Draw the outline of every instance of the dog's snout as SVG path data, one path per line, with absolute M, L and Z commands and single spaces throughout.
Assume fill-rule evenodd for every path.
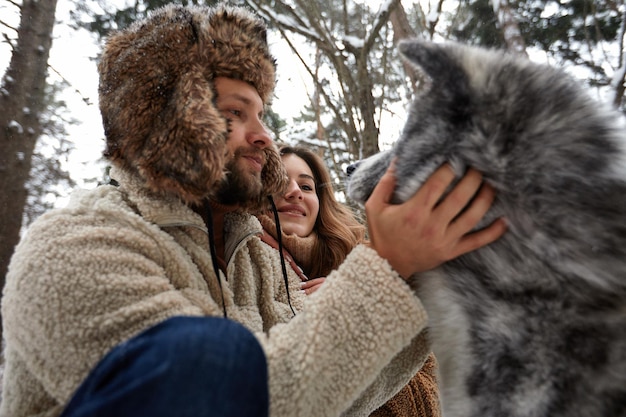
M 360 161 L 357 162 L 350 165 L 346 168 L 346 172 L 348 176 L 348 177 L 356 170 L 360 163 Z

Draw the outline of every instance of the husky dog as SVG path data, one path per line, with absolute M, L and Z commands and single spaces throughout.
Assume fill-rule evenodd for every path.
M 427 177 L 443 163 L 449 160 L 459 176 L 470 166 L 482 171 L 485 180 L 496 188 L 496 198 L 481 227 L 504 215 L 510 228 L 497 242 L 449 262 L 432 271 L 413 276 L 411 282 L 429 312 L 429 332 L 440 367 L 440 382 L 443 412 L 446 417 L 626 417 L 626 132 L 621 115 L 590 99 L 580 83 L 560 70 L 504 53 L 454 43 L 444 44 L 410 41 L 400 45 L 400 52 L 429 78 L 427 91 L 412 104 L 404 131 L 392 149 L 362 161 L 349 178 L 348 193 L 354 199 L 364 203 L 394 157 L 397 161 L 395 202 L 402 202 L 414 194 Z

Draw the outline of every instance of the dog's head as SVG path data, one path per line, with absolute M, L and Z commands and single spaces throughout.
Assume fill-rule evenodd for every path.
M 396 158 L 397 180 L 394 202 L 402 202 L 412 196 L 430 174 L 444 162 L 450 162 L 460 176 L 470 165 L 483 173 L 485 179 L 495 186 L 500 196 L 532 189 L 535 195 L 540 187 L 545 194 L 562 186 L 563 176 L 570 176 L 572 183 L 583 182 L 591 169 L 608 175 L 611 168 L 606 166 L 607 154 L 616 152 L 615 130 L 616 113 L 600 111 L 596 102 L 590 100 L 580 83 L 560 70 L 505 52 L 452 43 L 439 44 L 425 41 L 405 41 L 398 46 L 403 56 L 427 77 L 426 88 L 411 105 L 404 130 L 392 149 L 363 160 L 349 177 L 348 195 L 358 203 L 366 200 L 392 160 Z M 583 164 L 585 169 L 571 165 Z

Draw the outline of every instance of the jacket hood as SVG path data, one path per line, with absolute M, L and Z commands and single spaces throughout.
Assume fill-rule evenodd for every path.
M 264 103 L 269 103 L 275 84 L 275 60 L 269 53 L 264 22 L 246 9 L 220 4 L 214 7 L 194 6 L 185 7 L 170 4 L 153 12 L 149 17 L 111 35 L 107 40 L 98 68 L 100 77 L 99 98 L 106 140 L 105 156 L 114 164 L 139 176 L 151 192 L 177 196 L 187 203 L 196 204 L 210 196 L 215 186 L 225 177 L 227 122 L 215 106 L 213 80 L 220 76 L 243 80 L 255 87 Z M 285 185 L 285 173 L 276 149 L 267 149 L 267 163 L 262 174 L 267 196 L 279 192 Z

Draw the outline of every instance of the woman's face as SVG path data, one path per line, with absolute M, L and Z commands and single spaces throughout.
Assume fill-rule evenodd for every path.
M 319 200 L 316 191 L 316 185 L 312 171 L 306 162 L 295 154 L 285 154 L 282 159 L 289 177 L 289 185 L 287 190 L 284 195 L 275 197 L 275 201 L 282 231 L 286 234 L 294 234 L 301 237 L 305 237 L 311 234 L 314 228 L 319 211 Z

